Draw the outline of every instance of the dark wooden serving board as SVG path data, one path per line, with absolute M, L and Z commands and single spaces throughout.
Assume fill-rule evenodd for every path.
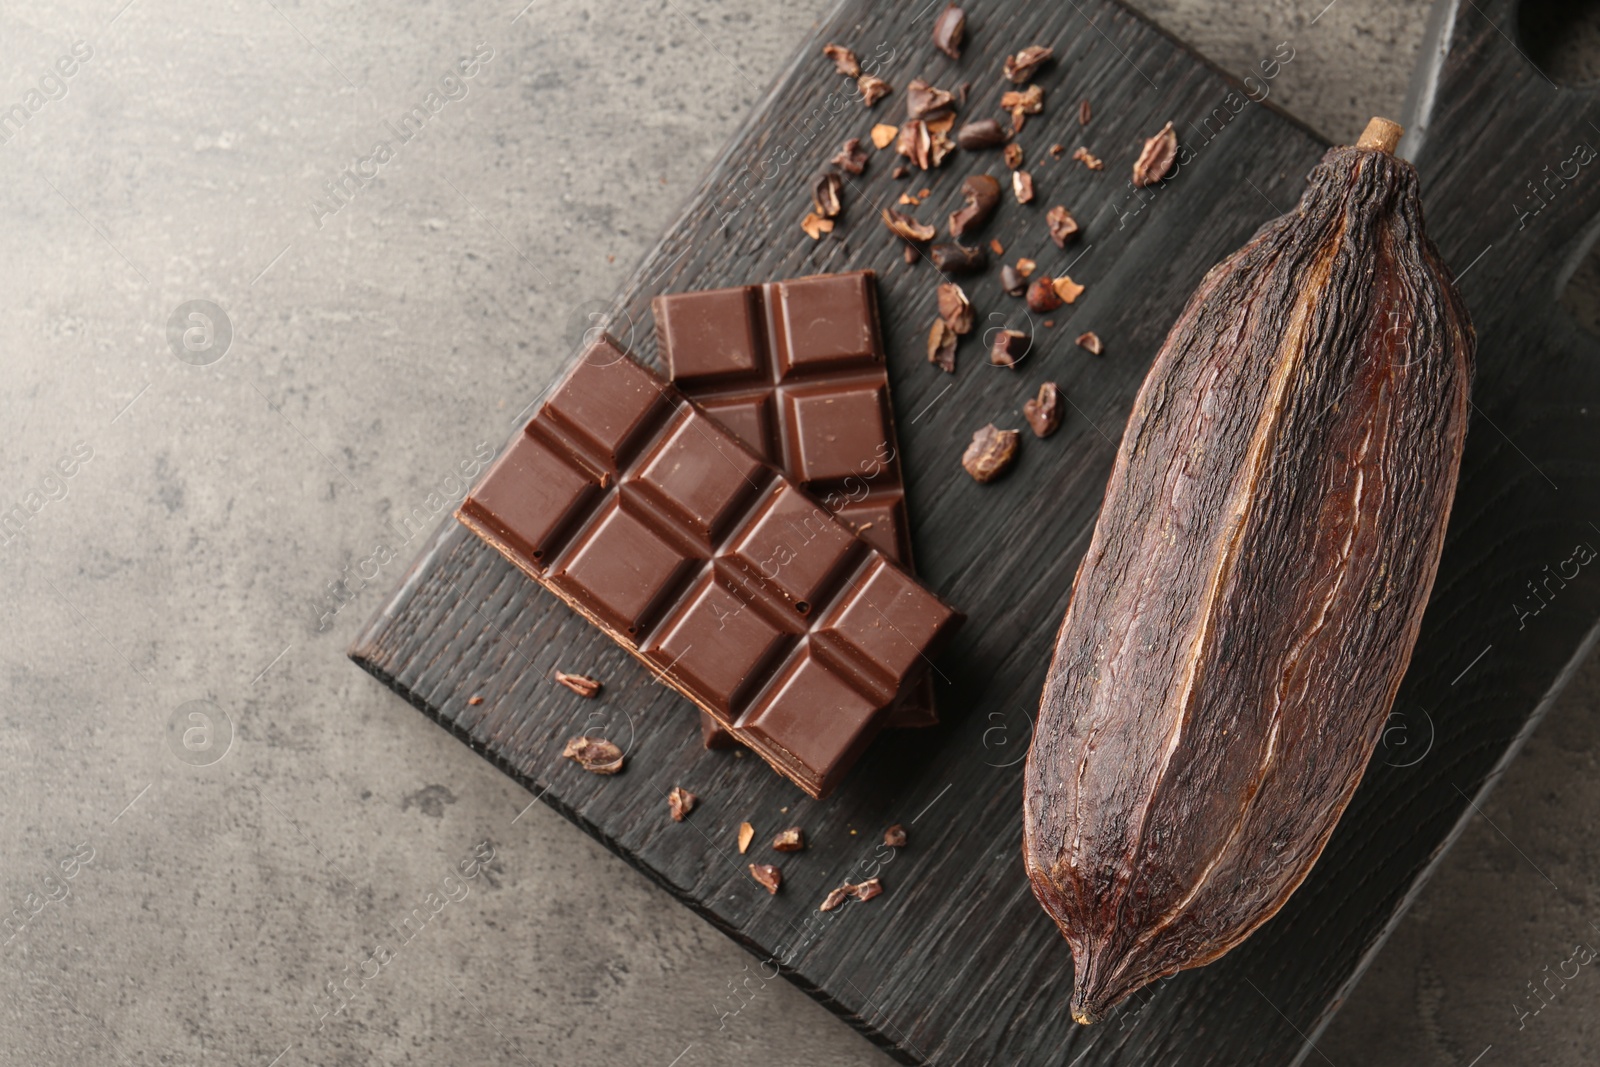
M 1526 185 L 1600 138 L 1595 94 L 1553 87 L 1509 44 L 1514 4 L 1480 0 L 1442 9 L 1403 149 L 1420 167 L 1432 234 L 1461 280 L 1481 340 L 1475 414 L 1442 568 L 1391 729 L 1320 864 L 1279 915 L 1221 962 L 1168 979 L 1095 1028 L 1075 1026 L 1066 1009 L 1073 964 L 1066 944 L 1030 896 L 1020 858 L 1020 766 L 1053 638 L 1133 396 L 1166 330 L 1205 271 L 1296 198 L 1325 145 L 1311 131 L 1263 103 L 1230 108 L 1241 88 L 1176 41 L 1110 0 L 1057 4 L 970 0 L 967 54 L 957 63 L 933 51 L 928 32 L 935 8 L 846 0 L 794 60 L 615 302 L 611 327 L 653 360 L 652 295 L 849 268 L 876 268 L 920 573 L 970 620 L 940 668 L 941 728 L 883 736 L 832 800 L 813 803 L 755 759 L 702 751 L 695 711 L 573 613 L 452 522 L 447 524 L 350 650 L 356 661 L 685 903 L 905 1062 L 949 1064 L 1283 1064 L 1301 1059 L 1409 899 L 1592 638 L 1600 609 L 1600 565 L 1573 566 L 1575 544 L 1600 544 L 1600 345 L 1558 309 L 1557 292 L 1594 239 L 1600 166 L 1586 165 L 1533 216 Z M 908 266 L 875 217 L 904 190 L 934 189 L 920 216 L 943 221 L 962 176 L 981 168 L 1005 177 L 997 156 L 956 156 L 941 170 L 894 181 L 887 152 L 846 186 L 847 216 L 834 236 L 815 243 L 800 232 L 810 177 L 846 138 L 903 117 L 904 85 L 920 74 L 941 87 L 973 82 L 966 114 L 995 114 L 1002 54 L 1034 41 L 1054 45 L 1061 59 L 1040 76 L 1048 106 L 1022 133 L 1039 198 L 1027 209 L 1008 202 L 984 236 L 1088 286 L 1077 305 L 1060 310 L 1018 372 L 989 368 L 971 337 L 951 378 L 924 361 L 936 276 L 926 262 Z M 979 487 L 957 465 L 970 433 L 987 421 L 1021 427 L 1020 404 L 1046 378 L 1058 381 L 1073 405 L 1062 432 L 1045 442 L 1026 436 L 1018 465 L 1001 483 Z M 732 841 L 745 818 L 766 838 L 787 823 L 804 825 L 811 848 L 783 860 L 784 891 L 772 898 L 747 876 Z M 869 112 L 852 100 L 833 114 L 827 94 L 848 88 L 819 50 L 830 39 L 882 56 L 897 93 Z M 1141 142 L 1171 118 L 1194 157 L 1141 207 L 1126 179 Z M 562 740 L 587 729 L 626 744 L 627 773 L 600 779 L 559 757 Z M 888 889 L 878 900 L 823 915 L 814 909 L 832 886 L 876 873 Z M 991 271 L 966 285 L 981 316 L 1028 326 Z M 1086 223 L 1085 240 L 1061 253 L 1044 238 L 1043 211 L 1059 202 Z M 588 703 L 548 681 L 553 667 L 589 669 L 607 680 L 603 699 Z M 680 784 L 704 799 L 685 825 L 667 819 L 664 793 Z M 1104 158 L 1099 174 L 1044 152 L 1056 141 Z M 887 856 L 878 835 L 896 821 L 910 826 L 911 847 Z M 1098 360 L 1072 345 L 1089 328 L 1107 342 Z M 1081 97 L 1093 101 L 1093 123 L 1080 132 L 1075 113 Z M 1527 585 L 1558 572 L 1539 608 Z

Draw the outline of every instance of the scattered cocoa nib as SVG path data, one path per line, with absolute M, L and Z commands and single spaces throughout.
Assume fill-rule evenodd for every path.
M 961 190 L 965 205 L 948 216 L 949 234 L 954 238 L 960 238 L 970 230 L 980 228 L 993 214 L 1000 200 L 1000 186 L 998 180 L 987 174 L 971 175 L 962 181 Z
M 1054 311 L 1064 303 L 1053 287 L 1053 279 L 1046 275 L 1042 275 L 1032 281 L 1027 290 L 1027 305 L 1031 311 L 1042 314 Z
M 997 366 L 1012 368 L 1027 354 L 1030 346 L 1030 339 L 1027 333 L 1011 329 L 997 331 L 991 344 L 990 355 L 990 364 Z
M 697 796 L 675 785 L 668 795 L 669 812 L 674 821 L 681 823 L 694 808 L 698 800 Z
M 1046 215 L 1047 230 L 1057 247 L 1065 247 L 1066 243 L 1079 235 L 1080 229 L 1076 221 L 1068 210 L 1063 206 L 1058 205 L 1050 208 Z
M 932 194 L 932 190 L 926 187 L 919 190 L 917 194 L 920 199 L 925 199 Z
M 1074 342 L 1079 346 L 1092 354 L 1099 356 L 1103 354 L 1103 343 L 1096 333 L 1090 331 L 1079 335 Z
M 854 52 L 850 49 L 836 44 L 831 43 L 824 46 L 822 53 L 834 62 L 837 72 L 848 77 L 855 78 L 859 77 L 861 72 L 858 60 Z
M 752 878 L 774 895 L 778 892 L 782 879 L 781 871 L 775 865 L 751 864 L 748 868 Z
M 919 260 L 919 255 L 914 246 L 908 243 L 903 250 L 903 259 L 908 264 L 914 264 Z
M 961 149 L 968 151 L 974 151 L 994 148 L 1005 144 L 1008 138 L 1006 131 L 996 119 L 978 119 L 964 124 L 957 130 L 956 142 Z
M 1019 275 L 1025 279 L 1031 276 L 1036 267 L 1036 263 L 1033 259 L 1022 257 L 1017 260 L 1016 269 Z
M 974 433 L 972 440 L 964 454 L 962 464 L 967 473 L 979 483 L 989 483 L 1004 472 L 1014 460 L 1017 452 L 1019 435 L 1015 430 L 999 430 L 991 423 Z
M 1054 291 L 1065 304 L 1073 304 L 1084 291 L 1085 287 L 1074 283 L 1070 277 L 1063 276 L 1054 280 Z
M 1146 187 L 1164 178 L 1171 169 L 1177 154 L 1177 141 L 1172 122 L 1169 121 L 1157 134 L 1147 139 L 1139 156 L 1133 166 L 1133 183 L 1135 187 Z
M 1003 72 L 1006 78 L 1017 85 L 1027 82 L 1040 67 L 1052 58 L 1053 50 L 1045 46 L 1034 45 L 1026 48 L 1014 55 L 1007 55 L 1003 65 Z
M 863 75 L 858 78 L 857 84 L 862 96 L 864 106 L 871 108 L 883 97 L 893 92 L 892 86 L 886 81 L 873 75 Z
M 908 215 L 890 208 L 883 208 L 881 215 L 884 223 L 892 233 L 906 240 L 920 242 L 930 240 L 937 234 L 933 226 L 923 223 Z
M 842 210 L 841 196 L 842 180 L 840 173 L 830 171 L 819 175 L 814 183 L 812 193 L 814 207 L 817 214 L 829 219 L 836 218 Z
M 742 854 L 746 853 L 755 833 L 753 825 L 747 821 L 741 823 L 738 832 L 738 851 Z
M 834 910 L 852 896 L 854 886 L 849 883 L 845 884 L 831 891 L 819 907 L 819 911 L 826 912 Z
M 987 255 L 983 247 L 969 247 L 953 242 L 943 242 L 931 246 L 928 255 L 936 269 L 946 274 L 961 274 L 982 271 L 987 265 Z
M 1073 152 L 1073 159 L 1079 161 L 1089 170 L 1096 171 L 1103 169 L 1103 161 L 1090 153 L 1083 145 Z
M 860 138 L 850 138 L 844 142 L 838 153 L 831 161 L 847 173 L 854 175 L 861 175 L 864 171 L 869 159 L 869 155 L 862 146 Z
M 881 894 L 883 890 L 880 879 L 875 877 L 853 887 L 851 894 L 857 901 L 866 902 Z
M 989 245 L 990 249 L 995 255 L 999 256 L 1004 254 L 1004 247 L 998 238 L 992 238 Z
M 1043 320 L 1043 325 L 1048 329 L 1053 329 L 1055 325 L 1054 319 L 1047 319 L 1049 318 Z
M 931 168 L 931 135 L 922 120 L 910 119 L 901 126 L 895 144 L 895 152 L 913 161 L 923 171 Z
M 1053 143 L 1049 148 L 1049 155 L 1053 158 L 1060 158 L 1065 152 L 1065 146 L 1059 143 Z
M 916 196 L 909 194 L 901 194 L 898 199 L 897 203 L 901 205 L 912 206 L 919 206 L 921 202 Z
M 956 334 L 963 335 L 972 331 L 974 324 L 974 312 L 969 300 L 960 286 L 949 281 L 938 285 L 937 298 L 940 319 Z
M 593 677 L 581 674 L 569 674 L 558 669 L 553 672 L 553 680 L 583 697 L 592 699 L 598 695 L 602 688 L 602 683 Z
M 470 706 L 476 706 L 480 705 L 484 702 L 484 698 L 480 695 L 474 695 L 467 700 L 467 704 Z
M 1000 276 L 1002 290 L 1010 296 L 1022 296 L 1026 290 L 1026 281 L 1016 268 L 1006 263 L 1001 269 Z
M 870 131 L 870 139 L 876 148 L 881 149 L 886 147 L 894 141 L 899 131 L 897 126 L 890 124 L 875 124 Z
M 912 80 L 906 91 L 907 116 L 912 119 L 926 119 L 942 116 L 953 110 L 954 98 L 950 92 L 934 87 L 920 78 Z
M 933 40 L 936 48 L 953 59 L 959 59 L 965 31 L 965 12 L 953 2 L 944 8 L 936 19 L 933 28 Z
M 620 749 L 614 744 L 602 738 L 582 736 L 569 739 L 562 752 L 563 757 L 573 759 L 585 770 L 595 774 L 612 775 L 623 770 L 624 756 Z
M 1023 414 L 1035 435 L 1040 438 L 1047 438 L 1058 429 L 1062 420 L 1062 413 L 1059 402 L 1058 388 L 1055 382 L 1043 382 L 1036 397 L 1026 401 L 1023 408 Z
M 1041 113 L 1043 104 L 1043 89 L 1036 85 L 1030 85 L 1024 90 L 1007 92 L 1002 95 L 1001 107 L 1012 115 L 1013 133 L 1020 133 L 1024 126 L 1026 115 Z
M 891 176 L 896 179 L 905 179 L 909 174 L 909 169 L 903 165 L 897 165 L 891 172 Z
M 928 360 L 946 373 L 954 373 L 956 364 L 956 354 L 959 338 L 957 332 L 942 318 L 935 318 L 928 336 L 927 347 Z
M 1034 197 L 1033 183 L 1029 172 L 1020 169 L 1012 172 L 1012 181 L 1014 193 L 1018 202 L 1026 204 L 1032 201 Z
M 1091 105 L 1089 100 L 1086 98 L 1080 102 L 1078 113 L 1078 119 L 1080 126 L 1086 127 L 1091 120 Z
M 834 228 L 833 220 L 820 216 L 814 211 L 806 214 L 801 223 L 802 230 L 814 240 L 819 240 L 824 233 L 831 233 Z
M 886 830 L 884 836 L 884 844 L 889 847 L 898 848 L 906 847 L 907 841 L 907 832 L 904 826 L 900 824 L 895 824 Z
M 956 101 L 958 107 L 965 107 L 971 88 L 971 81 L 964 81 L 958 85 L 956 92 Z
M 1007 145 L 1004 150 L 1004 160 L 1008 168 L 1016 170 L 1022 166 L 1024 157 L 1023 150 L 1020 145 L 1012 143 Z
M 775 851 L 788 852 L 801 851 L 804 847 L 803 829 L 797 826 L 780 831 L 773 839 L 771 846 Z

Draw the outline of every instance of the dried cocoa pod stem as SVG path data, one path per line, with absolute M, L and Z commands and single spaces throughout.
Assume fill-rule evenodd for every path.
M 1416 172 L 1391 154 L 1399 128 L 1375 122 L 1370 146 L 1335 147 L 1315 167 L 1296 212 L 1266 224 L 1245 247 L 1209 272 L 1171 330 L 1136 400 L 1058 639 L 1026 768 L 1024 855 L 1033 891 L 1069 941 L 1075 959 L 1074 1019 L 1093 1023 L 1134 989 L 1225 954 L 1275 913 L 1310 871 L 1363 775 L 1409 660 L 1438 563 L 1466 432 L 1474 341 L 1466 310 L 1424 229 Z

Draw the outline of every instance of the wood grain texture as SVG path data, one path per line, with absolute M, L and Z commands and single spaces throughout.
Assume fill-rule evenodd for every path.
M 1070 1021 L 1071 952 L 1029 892 L 1021 858 L 1021 763 L 1056 627 L 1095 518 L 1123 422 L 1159 343 L 1203 273 L 1296 199 L 1325 144 L 1267 104 L 1227 108 L 1231 81 L 1123 7 L 1101 0 L 1072 5 L 969 4 L 968 44 L 959 62 L 934 51 L 929 30 L 937 6 L 896 9 L 847 0 L 805 46 L 617 300 L 614 322 L 645 360 L 655 357 L 648 301 L 654 294 L 868 266 L 876 269 L 919 568 L 931 587 L 970 616 L 955 646 L 940 662 L 941 727 L 882 737 L 832 799 L 815 804 L 755 760 L 701 750 L 694 711 L 587 624 L 455 524 L 446 525 L 352 647 L 351 657 L 629 862 L 906 1063 L 1219 1064 L 1296 1062 L 1502 759 L 1507 758 L 1600 617 L 1600 566 L 1551 583 L 1540 610 L 1526 584 L 1560 568 L 1581 540 L 1600 545 L 1599 347 L 1556 308 L 1558 283 L 1578 260 L 1600 200 L 1600 169 L 1588 167 L 1522 229 L 1510 202 L 1592 132 L 1593 94 L 1553 89 L 1503 40 L 1510 4 L 1465 4 L 1449 25 L 1425 137 L 1412 138 L 1431 234 L 1458 275 L 1480 336 L 1475 411 L 1442 567 L 1392 727 L 1314 873 L 1277 916 L 1222 961 L 1162 982 L 1092 1029 Z M 875 216 L 903 190 L 930 187 L 929 220 L 959 205 L 958 183 L 977 168 L 1001 175 L 999 159 L 956 154 L 942 170 L 896 182 L 885 154 L 845 185 L 846 213 L 833 237 L 814 243 L 799 231 L 812 175 L 844 139 L 903 116 L 903 90 L 867 112 L 852 100 L 834 114 L 827 95 L 848 88 L 819 50 L 828 39 L 888 56 L 883 75 L 900 90 L 919 74 L 941 87 L 972 80 L 967 115 L 995 114 L 1003 55 L 1031 42 L 1054 45 L 1061 60 L 1040 75 L 1047 107 L 1022 134 L 1039 193 L 1033 206 L 1006 205 L 983 235 L 1089 287 L 1077 304 L 1060 310 L 1017 372 L 989 368 L 969 337 L 953 379 L 927 364 L 923 346 L 939 280 L 927 264 L 906 265 Z M 1025 440 L 1016 468 L 992 486 L 976 486 L 958 466 L 970 432 L 989 421 L 1020 428 L 1022 402 L 1050 378 L 1072 402 L 1063 429 L 1048 441 Z M 745 818 L 763 831 L 805 825 L 809 850 L 783 860 L 784 890 L 771 897 L 748 877 L 732 842 Z M 1164 186 L 1135 199 L 1126 179 L 1143 139 L 1172 118 L 1196 157 Z M 630 766 L 617 778 L 591 777 L 558 755 L 565 737 L 599 729 L 626 746 Z M 983 327 L 1029 324 L 991 272 L 966 284 Z M 876 874 L 887 889 L 877 900 L 818 914 L 828 889 Z M 1085 224 L 1085 239 L 1061 252 L 1046 237 L 1043 212 L 1059 202 Z M 548 680 L 555 666 L 605 677 L 604 698 L 589 703 Z M 667 818 L 665 796 L 677 784 L 703 798 L 685 824 Z M 1044 154 L 1056 140 L 1106 160 L 1098 174 Z M 892 854 L 877 844 L 883 827 L 907 824 L 912 844 Z M 1105 358 L 1087 357 L 1071 340 L 1091 328 L 1107 342 Z M 1093 100 L 1094 121 L 1080 131 L 1076 103 Z

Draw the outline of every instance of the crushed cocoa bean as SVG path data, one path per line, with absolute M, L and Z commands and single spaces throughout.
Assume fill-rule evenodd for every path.
M 1012 172 L 1012 182 L 1014 194 L 1018 202 L 1024 204 L 1031 202 L 1034 197 L 1033 181 L 1029 172 L 1019 169 Z
M 773 838 L 771 846 L 775 851 L 788 852 L 800 851 L 805 847 L 802 827 L 795 826 L 781 831 Z
M 992 238 L 989 245 L 991 252 L 997 256 L 1004 255 L 1004 247 L 998 238 Z
M 774 895 L 778 892 L 782 881 L 781 871 L 776 866 L 761 864 L 751 864 L 748 869 L 753 879 Z
M 870 139 L 876 148 L 881 149 L 886 147 L 894 141 L 898 133 L 898 127 L 891 124 L 877 124 L 872 127 L 869 135 Z
M 1015 430 L 999 430 L 991 423 L 974 433 L 972 440 L 963 456 L 962 465 L 969 475 L 979 483 L 991 482 L 1006 470 L 1014 460 L 1017 452 L 1019 435 Z
M 857 84 L 862 96 L 864 106 L 871 108 L 881 99 L 893 91 L 892 87 L 887 81 L 872 75 L 863 75 L 858 78 Z
M 966 15 L 964 11 L 954 3 L 949 3 L 941 12 L 934 22 L 933 31 L 933 40 L 936 48 L 953 59 L 959 59 L 964 36 Z
M 1092 115 L 1090 101 L 1086 98 L 1080 102 L 1078 113 L 1078 120 L 1081 127 L 1085 127 L 1090 123 Z
M 1037 396 L 1026 401 L 1023 407 L 1024 417 L 1037 437 L 1042 438 L 1048 437 L 1058 429 L 1062 420 L 1062 413 L 1059 401 L 1058 386 L 1053 382 L 1043 382 L 1040 387 Z
M 854 886 L 847 882 L 831 891 L 819 907 L 819 911 L 826 912 L 834 910 L 847 900 L 851 898 Z
M 875 877 L 855 885 L 851 891 L 851 895 L 857 900 L 861 902 L 869 901 L 882 893 L 883 889 L 879 878 Z
M 1064 206 L 1058 205 L 1050 208 L 1046 215 L 1047 230 L 1057 247 L 1064 247 L 1068 241 L 1076 238 L 1080 232 L 1080 228 L 1073 216 Z
M 941 242 L 930 247 L 928 255 L 936 269 L 946 274 L 962 274 L 982 271 L 987 265 L 987 255 L 983 247 L 968 247 L 955 242 Z
M 898 848 L 906 847 L 907 841 L 907 832 L 904 826 L 900 824 L 895 824 L 886 830 L 884 836 L 884 844 L 889 847 Z
M 1009 91 L 1003 94 L 1001 100 L 1001 108 L 1012 115 L 1013 133 L 1020 133 L 1024 126 L 1026 115 L 1038 114 L 1042 111 L 1043 101 L 1043 89 L 1036 85 L 1030 85 L 1023 91 Z
M 668 795 L 668 802 L 669 812 L 673 820 L 681 823 L 694 808 L 698 800 L 697 796 L 675 785 Z
M 836 218 L 842 210 L 841 196 L 842 188 L 842 178 L 839 173 L 832 171 L 819 174 L 813 186 L 812 195 L 814 208 L 817 214 L 829 219 Z
M 826 218 L 813 211 L 807 213 L 802 220 L 801 227 L 805 233 L 814 240 L 819 240 L 824 233 L 831 233 L 835 225 L 832 219 Z
M 962 181 L 961 191 L 964 201 L 964 206 L 948 216 L 949 234 L 954 238 L 960 238 L 970 230 L 978 229 L 992 216 L 998 205 L 1000 197 L 1000 186 L 998 180 L 987 174 L 970 175 Z
M 1089 331 L 1078 336 L 1075 341 L 1078 346 L 1095 355 L 1102 355 L 1104 350 L 1102 341 L 1096 333 Z
M 1080 146 L 1073 152 L 1073 159 L 1079 161 L 1088 169 L 1092 171 L 1098 171 L 1104 169 L 1102 160 L 1090 153 L 1085 146 Z
M 906 240 L 920 242 L 929 240 L 936 236 L 936 228 L 891 208 L 883 208 L 881 214 L 883 222 L 892 233 Z
M 1024 295 L 1026 288 L 1026 280 L 1017 269 L 1009 264 L 1004 264 L 1000 273 L 1001 288 L 1006 294 L 1016 297 Z
M 1016 85 L 1027 82 L 1040 67 L 1053 57 L 1053 49 L 1044 46 L 1033 45 L 1005 58 L 1003 65 L 1004 76 Z
M 1022 257 L 1017 260 L 1016 269 L 1020 276 L 1025 279 L 1031 276 L 1037 265 L 1035 261 L 1030 258 Z
M 860 138 L 853 137 L 845 141 L 839 151 L 831 161 L 847 173 L 854 175 L 861 175 L 864 171 L 869 159 L 869 155 L 862 146 Z
M 912 81 L 906 91 L 906 101 L 908 118 L 925 120 L 942 116 L 952 111 L 954 106 L 954 97 L 950 92 L 934 87 L 923 79 L 919 78 Z
M 1133 166 L 1133 183 L 1135 187 L 1146 187 L 1166 177 L 1175 162 L 1178 145 L 1173 123 L 1169 121 L 1157 134 L 1147 139 L 1139 156 Z
M 1024 157 L 1023 150 L 1019 144 L 1011 143 L 1004 148 L 1004 161 L 1009 169 L 1016 170 L 1022 166 Z
M 553 679 L 558 683 L 573 691 L 582 697 L 591 699 L 596 697 L 602 689 L 602 682 L 590 676 L 582 674 L 569 674 L 558 669 L 553 672 Z
M 974 311 L 968 298 L 960 286 L 951 282 L 946 282 L 939 285 L 937 291 L 937 300 L 940 318 L 955 334 L 962 335 L 970 333 L 974 325 Z
M 933 363 L 946 373 L 954 373 L 956 365 L 956 355 L 959 339 L 957 332 L 942 318 L 936 318 L 930 329 L 927 342 L 927 353 L 929 362 Z
M 1053 287 L 1053 279 L 1046 275 L 1042 275 L 1032 281 L 1027 290 L 1027 305 L 1030 310 L 1041 314 L 1053 311 L 1064 303 Z
M 741 854 L 745 854 L 754 837 L 755 832 L 752 824 L 747 821 L 741 823 L 738 830 L 738 850 Z
M 615 744 L 602 738 L 584 736 L 568 739 L 562 753 L 563 757 L 574 760 L 587 772 L 604 775 L 612 775 L 622 771 L 624 763 L 624 755 Z
M 1073 304 L 1080 295 L 1085 291 L 1085 287 L 1074 283 L 1070 277 L 1064 275 L 1054 280 L 1053 287 L 1056 294 L 1065 304 Z
M 996 119 L 985 118 L 964 123 L 956 132 L 956 143 L 962 149 L 968 151 L 991 149 L 1005 144 L 1008 138 L 1007 132 Z
M 858 59 L 852 50 L 837 44 L 829 43 L 823 47 L 823 54 L 833 61 L 837 72 L 847 77 L 856 78 L 860 76 L 861 72 Z
M 995 333 L 990 350 L 990 365 L 1012 368 L 1028 353 L 1031 343 L 1028 334 L 1014 329 L 1003 329 Z

